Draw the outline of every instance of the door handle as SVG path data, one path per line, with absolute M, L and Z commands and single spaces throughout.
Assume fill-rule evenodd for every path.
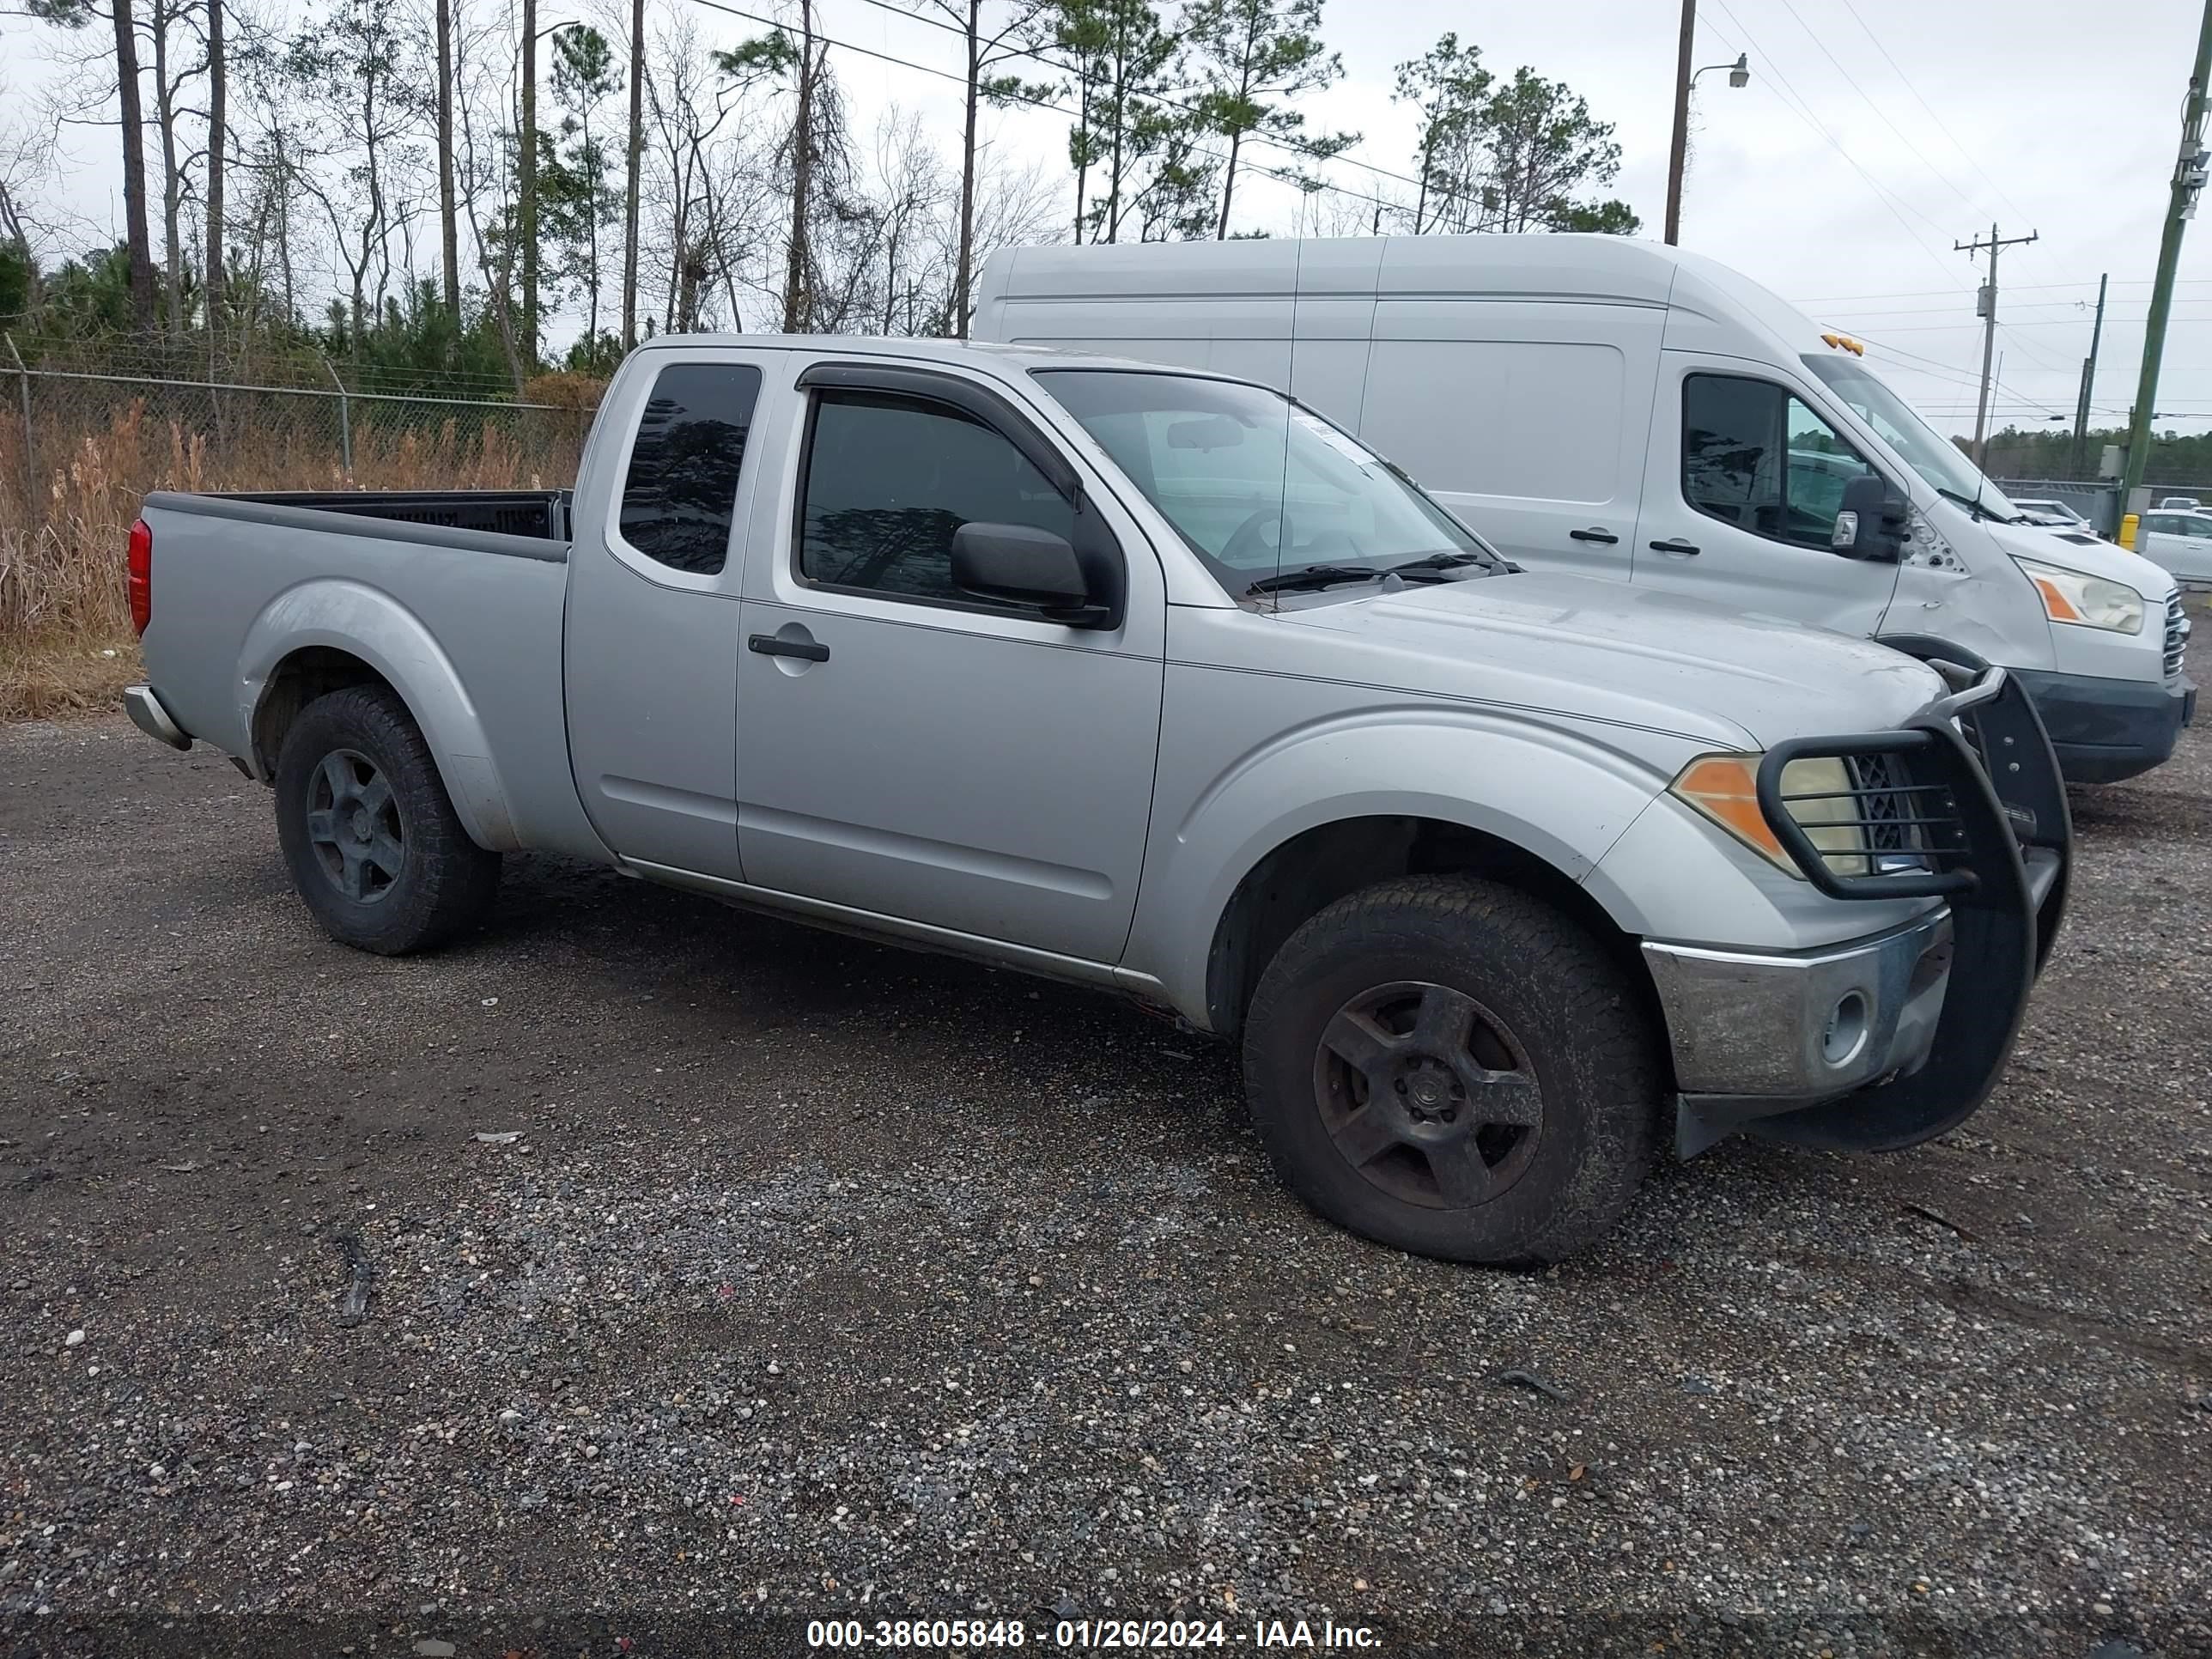
M 760 654 L 797 658 L 817 662 L 828 660 L 830 653 L 828 646 L 811 640 L 790 640 L 763 634 L 752 634 L 747 640 L 748 649 Z
M 1571 529 L 1568 533 L 1571 539 L 1582 542 L 1613 544 L 1620 541 L 1618 536 L 1601 527 Z
M 1698 546 L 1679 538 L 1652 541 L 1650 544 L 1652 550 L 1680 556 L 1695 556 L 1700 551 Z

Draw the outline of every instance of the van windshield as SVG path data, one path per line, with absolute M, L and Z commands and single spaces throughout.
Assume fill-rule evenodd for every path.
M 1139 370 L 1038 369 L 1035 377 L 1069 411 L 1171 524 L 1231 595 L 1372 580 L 1411 564 L 1430 574 L 1455 567 L 1505 568 L 1483 544 L 1427 497 L 1401 471 L 1343 432 L 1273 391 L 1237 382 Z
M 1929 485 L 1962 504 L 1975 503 L 1991 518 L 2018 519 L 2018 510 L 1954 444 L 1937 433 L 1866 365 L 1856 359 L 1808 353 L 1802 360 L 1815 375 L 1887 442 Z

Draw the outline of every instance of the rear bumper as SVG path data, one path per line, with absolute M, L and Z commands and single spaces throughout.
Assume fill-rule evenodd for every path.
M 2147 772 L 2170 758 L 2181 731 L 2194 720 L 2197 687 L 2185 677 L 2159 684 L 2026 670 L 2014 670 L 2012 676 L 2028 691 L 2045 725 L 2067 782 L 2111 783 Z
M 149 684 L 133 684 L 125 689 L 124 705 L 133 724 L 151 738 L 179 750 L 189 750 L 194 740 L 178 726 Z

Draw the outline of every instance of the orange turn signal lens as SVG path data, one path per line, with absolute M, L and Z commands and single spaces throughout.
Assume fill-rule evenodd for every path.
M 1762 757 L 1756 754 L 1714 754 L 1698 757 L 1684 769 L 1671 786 L 1672 793 L 1792 876 L 1799 873 L 1761 812 L 1756 793 L 1756 776 Z
M 2053 621 L 2078 623 L 2082 620 L 2080 611 L 2057 582 L 2050 578 L 2037 574 L 2031 574 L 2031 579 L 2042 598 L 2048 617 Z

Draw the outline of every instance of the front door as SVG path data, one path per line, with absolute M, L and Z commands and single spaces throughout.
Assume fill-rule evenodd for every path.
M 1874 469 L 1826 419 L 1783 384 L 1762 377 L 1747 362 L 1664 352 L 1634 555 L 1635 582 L 1697 596 L 1743 613 L 1775 617 L 1857 635 L 1877 634 L 1896 585 L 1898 565 L 1847 558 L 1832 550 L 1832 540 L 1845 483 Z
M 748 883 L 869 913 L 1092 962 L 1116 961 L 1127 940 L 1147 829 L 1164 683 L 1164 588 L 1157 562 L 1133 526 L 1088 483 L 1085 512 L 1107 513 L 1127 567 L 1124 620 L 1112 630 L 1079 629 L 963 593 L 951 583 L 951 541 L 963 522 L 1016 523 L 1073 538 L 1077 507 L 1000 428 L 1018 422 L 1030 445 L 1051 441 L 1000 396 L 975 397 L 976 380 L 901 366 L 881 391 L 846 380 L 810 392 L 795 468 L 803 509 L 747 567 L 739 673 L 739 843 Z
M 596 428 L 608 453 L 589 463 L 605 475 L 580 481 L 577 499 L 606 502 L 603 514 L 574 526 L 565 617 L 563 677 L 571 765 L 582 805 L 602 839 L 621 857 L 735 879 L 740 876 L 737 841 L 736 738 L 741 545 L 733 549 L 732 526 L 747 523 L 758 465 L 747 465 L 752 421 L 766 370 L 784 355 L 772 350 L 695 348 L 630 386 L 621 406 L 605 410 Z

